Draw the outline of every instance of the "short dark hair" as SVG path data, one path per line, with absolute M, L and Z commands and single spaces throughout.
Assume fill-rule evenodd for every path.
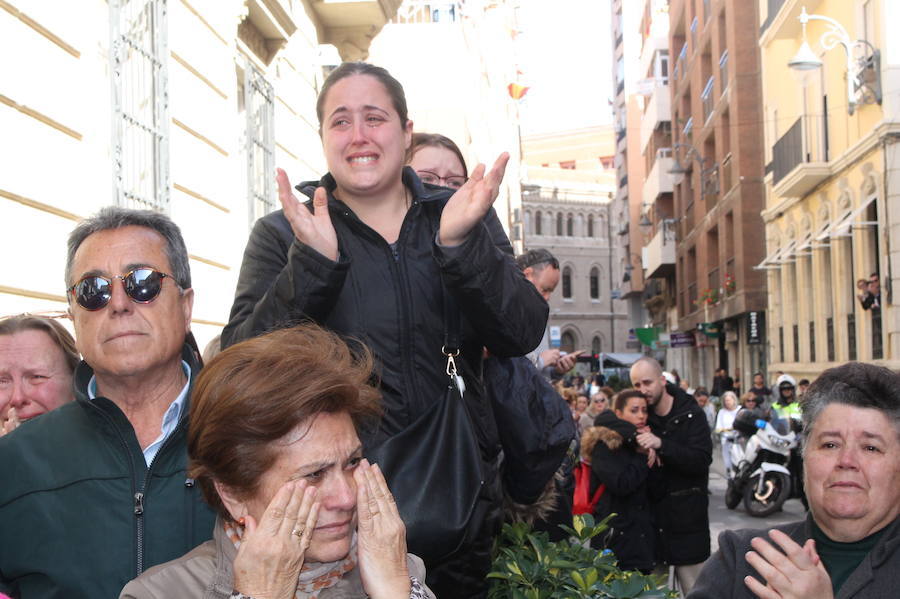
M 21 314 L 0 319 L 0 336 L 10 335 L 31 330 L 43 332 L 48 335 L 64 354 L 65 362 L 71 375 L 80 361 L 80 356 L 72 335 L 59 323 L 52 319 L 43 316 L 26 314 Z
M 700 386 L 695 389 L 693 394 L 695 398 L 699 396 L 704 396 L 708 397 L 709 393 L 705 387 Z
M 468 177 L 468 172 L 463 154 L 455 142 L 450 138 L 440 134 L 415 132 L 412 135 L 411 145 L 407 151 L 406 163 L 410 163 L 415 155 L 421 148 L 428 147 L 433 147 L 446 149 L 455 154 L 463 168 L 463 176 Z
M 882 411 L 892 424 L 900 437 L 900 375 L 884 367 L 860 362 L 850 362 L 843 365 L 825 370 L 810 386 L 801 401 L 802 417 L 805 435 L 808 438 L 817 419 L 828 405 L 837 403 L 862 408 L 876 409 Z
M 194 386 L 190 410 L 187 442 L 190 461 L 190 476 L 196 478 L 206 501 L 225 519 L 233 519 L 215 489 L 215 482 L 221 483 L 241 498 L 252 497 L 258 490 L 261 477 L 273 464 L 278 453 L 275 442 L 320 413 L 348 413 L 358 430 L 375 422 L 381 411 L 380 393 L 372 379 L 373 360 L 371 352 L 363 346 L 356 351 L 334 333 L 311 323 L 278 330 L 234 345 L 216 355 L 200 373 Z
M 322 129 L 324 105 L 331 87 L 339 81 L 353 75 L 369 75 L 378 80 L 385 88 L 390 97 L 393 106 L 400 118 L 401 125 L 405 130 L 408 120 L 408 112 L 405 93 L 401 84 L 386 69 L 368 63 L 360 62 L 344 62 L 332 71 L 327 77 L 317 97 L 316 108 L 320 137 Z
M 615 411 L 623 411 L 626 406 L 629 399 L 637 397 L 647 400 L 646 396 L 641 392 L 634 389 L 628 389 L 620 392 L 613 397 L 612 406 Z
M 545 267 L 550 266 L 558 270 L 560 267 L 558 259 L 547 249 L 540 248 L 530 250 L 516 257 L 516 262 L 521 271 L 529 267 L 533 268 L 534 271 L 539 272 Z
M 798 386 L 809 385 L 810 383 L 810 381 L 809 380 L 804 378 L 805 379 L 800 379 L 798 383 Z
M 95 215 L 80 221 L 69 235 L 65 270 L 66 288 L 76 282 L 71 280 L 74 257 L 79 247 L 90 235 L 107 230 L 113 230 L 130 226 L 142 227 L 155 231 L 165 239 L 165 252 L 176 283 L 183 289 L 191 289 L 191 277 L 189 259 L 185 242 L 178 226 L 166 215 L 152 211 L 131 209 L 113 206 L 103 208 Z

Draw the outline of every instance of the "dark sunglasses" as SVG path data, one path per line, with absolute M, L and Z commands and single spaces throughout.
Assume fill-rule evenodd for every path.
M 148 267 L 134 269 L 126 274 L 109 278 L 97 275 L 85 276 L 68 289 L 77 304 L 86 310 L 95 311 L 104 308 L 110 301 L 112 294 L 112 281 L 116 279 L 122 280 L 125 292 L 135 303 L 149 303 L 156 299 L 160 293 L 163 279 L 168 277 L 174 280 L 173 276 Z

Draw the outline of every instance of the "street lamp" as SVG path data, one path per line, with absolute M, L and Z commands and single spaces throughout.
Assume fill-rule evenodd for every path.
M 674 163 L 668 172 L 675 175 L 683 175 L 687 173 L 691 170 L 691 156 L 699 163 L 701 169 L 700 174 L 700 180 L 701 198 L 709 193 L 718 193 L 718 185 L 710 189 L 707 185 L 718 168 L 718 164 L 711 158 L 702 156 L 692 145 L 684 143 L 675 143 L 673 146 Z M 688 157 L 688 161 L 685 166 L 679 160 L 677 150 L 680 148 L 687 148 L 686 156 Z
M 856 98 L 857 91 L 867 88 L 876 103 L 881 104 L 882 98 L 880 75 L 880 52 L 872 44 L 865 40 L 852 41 L 846 29 L 836 20 L 822 15 L 808 14 L 804 5 L 798 18 L 802 26 L 803 41 L 795 56 L 787 63 L 790 68 L 800 71 L 810 71 L 820 68 L 823 62 L 812 50 L 807 40 L 806 28 L 809 21 L 820 20 L 828 24 L 830 28 L 821 35 L 820 43 L 827 52 L 839 44 L 843 47 L 846 56 L 848 112 L 852 115 L 858 102 Z M 873 73 L 873 81 L 865 81 L 862 76 L 869 68 Z M 854 58 L 854 50 L 861 50 L 859 58 Z M 864 94 L 862 101 L 866 102 L 868 97 Z

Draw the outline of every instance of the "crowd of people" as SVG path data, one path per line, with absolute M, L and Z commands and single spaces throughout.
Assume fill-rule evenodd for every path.
M 896 587 L 900 498 L 900 375 L 875 366 L 853 363 L 824 372 L 797 402 L 794 379 L 782 373 L 771 392 L 760 373 L 739 397 L 740 381 L 718 371 L 711 392 L 685 384 L 649 356 L 629 368 L 629 388 L 617 392 L 599 375 L 565 381 L 580 354 L 550 346 L 547 301 L 560 281 L 559 263 L 549 250 L 534 249 L 516 258 L 493 207 L 509 155 L 468 171 L 459 148 L 443 135 L 414 133 L 402 87 L 386 70 L 364 63 L 345 63 L 330 73 L 318 96 L 317 113 L 328 174 L 293 187 L 282 169 L 275 175 L 282 209 L 257 220 L 247 243 L 229 321 L 218 342 L 201 353 L 190 331 L 194 298 L 187 247 L 176 223 L 163 214 L 109 206 L 78 224 L 68 237 L 64 287 L 75 338 L 53 317 L 22 315 L 0 319 L 0 598 L 206 597 L 222 599 L 487 597 L 492 547 L 503 522 L 522 518 L 561 537 L 558 523 L 572 523 L 575 469 L 584 464 L 595 517 L 612 516 L 607 533 L 594 539 L 596 551 L 611 549 L 622 569 L 674 573 L 671 581 L 690 597 L 883 597 Z M 714 436 L 729 430 L 739 410 L 780 410 L 803 419 L 810 515 L 806 522 L 760 533 L 727 533 L 711 558 L 707 491 Z M 440 445 L 450 443 L 475 475 L 433 476 Z M 437 506 L 443 510 L 413 528 L 410 520 Z

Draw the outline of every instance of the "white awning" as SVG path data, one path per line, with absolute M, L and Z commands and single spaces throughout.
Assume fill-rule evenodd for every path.
M 779 264 L 784 264 L 794 262 L 795 260 L 796 250 L 799 243 L 795 240 L 791 240 L 783 249 L 778 260 Z
M 845 212 L 840 218 L 836 219 L 827 232 L 817 237 L 817 242 L 828 237 L 849 237 L 853 227 L 864 227 L 877 225 L 878 223 L 874 221 L 855 222 L 875 199 L 874 195 L 863 201 L 859 207 L 851 211 Z
M 763 270 L 780 269 L 781 260 L 780 259 L 783 253 L 786 248 L 779 248 L 765 258 L 761 263 L 753 267 L 754 270 Z

